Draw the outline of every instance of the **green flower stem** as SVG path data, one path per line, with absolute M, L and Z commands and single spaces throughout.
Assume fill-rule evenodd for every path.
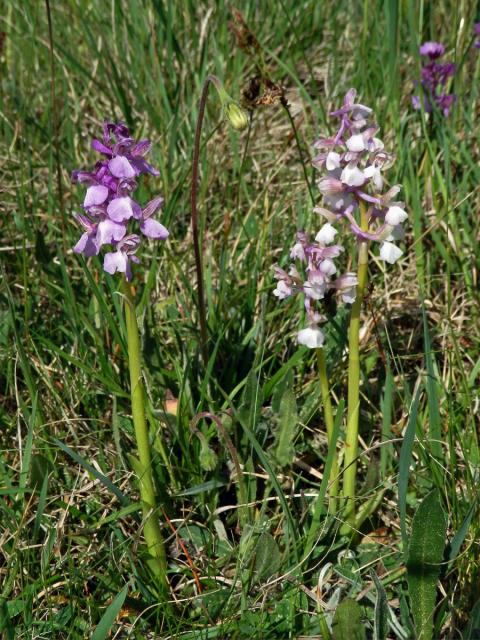
M 359 242 L 357 276 L 358 282 L 355 302 L 352 306 L 349 330 L 348 398 L 347 425 L 346 432 L 344 458 L 343 493 L 346 509 L 345 514 L 346 524 L 341 530 L 342 534 L 348 533 L 355 521 L 355 491 L 357 467 L 358 438 L 360 405 L 360 388 L 359 337 L 361 311 L 367 279 L 368 265 L 368 241 Z M 361 219 L 361 229 L 368 230 L 368 216 L 366 204 L 360 201 Z
M 166 560 L 164 543 L 159 525 L 155 492 L 151 468 L 151 456 L 149 436 L 145 414 L 145 401 L 141 370 L 141 363 L 140 342 L 134 302 L 130 286 L 124 279 L 122 286 L 125 302 L 125 315 L 127 332 L 128 354 L 131 389 L 131 400 L 133 421 L 138 453 L 138 459 L 133 462 L 134 469 L 138 477 L 143 516 L 143 532 L 150 558 L 148 563 L 151 570 L 163 588 L 167 588 L 166 573 Z
M 193 150 L 191 188 L 190 200 L 191 210 L 191 221 L 194 251 L 197 286 L 197 295 L 200 330 L 200 346 L 205 367 L 207 367 L 209 358 L 208 343 L 207 313 L 204 289 L 202 242 L 200 237 L 199 220 L 197 202 L 199 182 L 200 144 L 208 92 L 211 84 L 215 87 L 221 102 L 224 115 L 234 129 L 240 130 L 248 126 L 249 120 L 247 115 L 237 102 L 228 95 L 219 79 L 215 75 L 210 75 L 204 80 L 199 104 Z
M 333 440 L 334 420 L 327 371 L 325 353 L 323 348 L 316 349 L 318 372 L 322 399 L 324 420 L 326 425 L 328 442 L 329 449 L 337 445 Z M 337 509 L 337 500 L 339 479 L 338 468 L 338 457 L 335 451 L 331 469 L 330 476 L 329 504 L 331 512 L 335 513 Z

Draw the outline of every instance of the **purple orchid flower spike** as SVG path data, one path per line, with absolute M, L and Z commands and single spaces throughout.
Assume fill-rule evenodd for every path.
M 104 270 L 112 275 L 117 272 L 124 273 L 128 281 L 132 276 L 131 263 L 138 263 L 139 259 L 135 255 L 141 244 L 141 235 L 132 232 L 136 225 L 143 236 L 152 239 L 165 240 L 168 236 L 168 230 L 152 216 L 162 209 L 163 198 L 159 195 L 142 208 L 133 197 L 139 176 L 146 173 L 157 177 L 160 173 L 146 161 L 145 157 L 151 147 L 150 141 L 146 139 L 136 142 L 130 135 L 128 128 L 122 123 L 107 122 L 104 126 L 102 140 L 96 139 L 92 140 L 92 149 L 106 157 L 96 163 L 93 171 L 76 170 L 72 174 L 72 180 L 87 187 L 83 203 L 84 214 L 76 214 L 76 218 L 85 231 L 75 246 L 74 251 L 88 257 L 98 255 L 102 246 L 109 245 L 115 250 L 106 253 L 104 259 Z
M 423 104 L 420 96 L 416 95 L 412 96 L 412 105 L 414 109 L 419 110 L 423 107 L 426 113 L 432 113 L 435 105 L 446 118 L 449 114 L 452 106 L 456 99 L 455 94 L 448 94 L 445 88 L 449 79 L 454 76 L 456 69 L 455 64 L 451 63 L 441 63 L 437 61 L 445 52 L 445 47 L 441 43 L 435 42 L 427 42 L 422 44 L 419 51 L 421 55 L 428 58 L 429 62 L 424 65 L 421 70 L 421 84 L 423 88 Z

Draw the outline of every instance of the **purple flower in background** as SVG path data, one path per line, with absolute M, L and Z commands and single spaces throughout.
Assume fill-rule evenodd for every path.
M 445 47 L 441 43 L 433 42 L 426 42 L 420 46 L 420 54 L 423 56 L 429 56 L 430 60 L 434 60 L 442 56 L 445 51 Z
M 440 63 L 436 61 L 445 53 L 445 48 L 441 43 L 433 42 L 427 42 L 421 45 L 420 50 L 421 55 L 428 58 L 429 62 L 424 65 L 421 70 L 421 84 L 423 88 L 423 104 L 424 110 L 428 113 L 432 113 L 434 105 L 447 117 L 456 98 L 455 94 L 447 94 L 446 87 L 449 78 L 454 76 L 456 69 L 454 63 Z M 422 103 L 420 96 L 416 95 L 412 97 L 412 105 L 416 110 L 421 109 Z
M 357 91 L 350 89 L 345 96 L 343 106 L 329 115 L 341 119 L 337 131 L 331 138 L 320 138 L 313 145 L 319 151 L 312 164 L 322 173 L 317 183 L 323 198 L 322 206 L 315 207 L 314 211 L 325 219 L 313 242 L 305 232 L 299 232 L 290 254 L 293 261 L 287 272 L 275 265 L 276 288 L 273 293 L 281 300 L 299 294 L 303 294 L 308 326 L 298 333 L 297 339 L 299 343 L 315 349 L 323 344 L 324 336 L 318 325 L 325 320 L 318 309 L 326 295 L 333 291 L 347 304 L 353 303 L 356 297 L 357 275 L 349 272 L 338 276 L 335 261 L 345 250 L 336 237 L 341 237 L 340 226 L 346 226 L 359 242 L 373 241 L 379 244 L 378 259 L 393 265 L 404 253 L 394 242 L 403 238 L 402 224 L 408 218 L 404 203 L 395 199 L 401 188 L 398 184 L 384 191 L 383 171 L 393 164 L 393 155 L 385 151 L 383 141 L 377 137 L 379 127 L 373 120 L 372 109 L 355 101 Z
M 94 139 L 91 147 L 105 157 L 98 161 L 92 172 L 77 170 L 72 173 L 72 181 L 80 183 L 87 187 L 83 204 L 84 213 L 75 216 L 85 232 L 74 247 L 74 251 L 87 257 L 98 255 L 103 245 L 111 245 L 113 250 L 104 255 L 104 270 L 111 274 L 118 272 L 124 273 L 128 281 L 132 279 L 131 262 L 138 263 L 139 259 L 135 255 L 141 243 L 141 235 L 129 231 L 130 226 L 137 227 L 142 235 L 149 238 L 165 240 L 169 235 L 167 229 L 152 216 L 162 209 L 163 198 L 159 196 L 150 201 L 143 209 L 132 197 L 137 187 L 137 178 L 146 173 L 156 176 L 160 173 L 144 159 L 152 144 L 147 140 L 135 141 L 130 135 L 128 128 L 122 123 L 104 123 L 103 140 Z
M 480 22 L 474 24 L 474 34 L 476 38 L 474 45 L 476 48 L 480 48 Z

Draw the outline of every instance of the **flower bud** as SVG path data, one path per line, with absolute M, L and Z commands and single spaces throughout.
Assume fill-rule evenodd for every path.
M 200 465 L 204 471 L 213 471 L 217 464 L 217 457 L 215 452 L 208 445 L 206 440 L 203 436 L 200 440 L 201 446 L 200 445 L 199 459 Z
M 230 100 L 224 103 L 224 112 L 226 117 L 230 123 L 233 128 L 239 131 L 245 129 L 248 125 L 248 116 L 244 109 L 236 102 L 230 99 Z
M 228 94 L 220 80 L 215 75 L 210 75 L 209 79 L 216 89 L 222 105 L 225 116 L 228 120 L 233 128 L 237 130 L 244 130 L 248 125 L 248 116 L 244 109 Z

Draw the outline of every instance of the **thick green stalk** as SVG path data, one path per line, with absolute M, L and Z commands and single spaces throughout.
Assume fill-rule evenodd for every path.
M 357 465 L 358 439 L 360 404 L 360 377 L 359 344 L 360 317 L 367 279 L 368 263 L 368 241 L 359 242 L 358 255 L 357 276 L 358 280 L 356 298 L 352 306 L 349 332 L 348 398 L 347 425 L 346 433 L 344 459 L 343 494 L 345 501 L 345 517 L 348 524 L 341 529 L 341 533 L 348 533 L 355 520 L 355 501 Z M 360 205 L 361 215 L 361 226 L 365 231 L 368 227 L 368 216 L 365 204 L 361 201 Z
M 317 358 L 318 372 L 322 399 L 324 420 L 326 425 L 329 451 L 331 447 L 336 447 L 336 443 L 333 440 L 334 420 L 327 371 L 325 354 L 323 347 L 316 350 Z M 329 504 L 331 512 L 335 513 L 337 509 L 337 500 L 339 480 L 338 473 L 338 457 L 335 450 L 329 479 L 330 483 L 329 498 Z
M 143 516 L 143 532 L 150 558 L 148 563 L 151 570 L 164 589 L 167 585 L 166 576 L 166 560 L 164 544 L 159 524 L 155 492 L 151 467 L 151 454 L 148 429 L 145 414 L 145 401 L 141 370 L 141 363 L 140 342 L 134 302 L 130 286 L 127 282 L 123 280 L 123 292 L 125 299 L 125 314 L 127 333 L 128 354 L 131 390 L 131 400 L 133 421 L 138 453 L 138 459 L 133 462 L 134 469 L 138 477 Z

